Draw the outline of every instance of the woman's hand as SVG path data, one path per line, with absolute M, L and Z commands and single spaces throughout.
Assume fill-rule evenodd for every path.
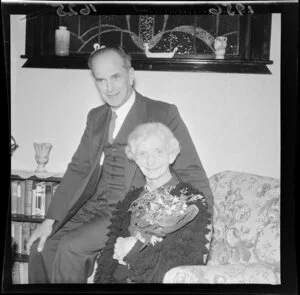
M 116 241 L 114 248 L 114 253 L 113 258 L 117 260 L 121 264 L 126 265 L 126 264 L 123 260 L 126 255 L 128 254 L 135 244 L 137 240 L 135 237 L 130 237 L 122 238 L 124 237 L 119 237 Z
M 152 235 L 150 239 L 150 243 L 153 245 L 154 245 L 158 242 L 160 242 L 164 239 L 159 237 L 158 237 L 154 235 Z

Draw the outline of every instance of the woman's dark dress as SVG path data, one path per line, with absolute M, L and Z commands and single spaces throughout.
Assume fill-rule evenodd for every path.
M 208 248 L 209 242 L 205 236 L 210 232 L 210 215 L 207 211 L 207 204 L 204 197 L 190 203 L 197 206 L 199 211 L 194 219 L 179 229 L 166 235 L 161 242 L 158 242 L 154 245 L 149 244 L 145 248 L 142 242 L 138 241 L 124 259 L 130 267 L 119 264 L 117 260 L 112 258 L 114 253 L 114 247 L 117 237 L 130 237 L 129 229 L 131 218 L 131 212 L 128 210 L 132 202 L 145 193 L 145 188 L 140 188 L 132 191 L 127 194 L 123 201 L 119 202 L 113 215 L 109 228 L 108 239 L 97 261 L 98 265 L 94 279 L 94 283 L 162 283 L 165 273 L 173 267 L 184 265 L 201 265 L 206 264 L 206 258 L 208 254 Z M 160 189 L 171 188 L 170 195 L 179 196 L 184 188 L 185 195 L 203 195 L 189 184 L 180 182 L 173 178 Z

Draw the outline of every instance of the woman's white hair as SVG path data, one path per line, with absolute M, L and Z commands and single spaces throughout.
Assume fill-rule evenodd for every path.
M 165 125 L 159 122 L 153 122 L 149 123 L 146 123 L 136 126 L 134 130 L 129 134 L 127 144 L 125 148 L 125 152 L 129 160 L 135 160 L 136 152 L 136 148 L 138 145 L 149 137 L 153 135 L 159 136 L 161 138 L 165 141 L 166 147 L 169 153 L 173 154 L 177 157 L 180 152 L 180 146 L 179 142 L 170 129 Z

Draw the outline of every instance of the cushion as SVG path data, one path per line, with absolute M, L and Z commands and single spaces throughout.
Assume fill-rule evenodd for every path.
M 260 264 L 238 264 L 234 265 L 208 266 L 182 266 L 174 268 L 167 272 L 164 278 L 163 283 L 191 283 L 214 284 L 258 284 L 279 284 L 280 281 L 275 271 L 271 268 L 267 266 Z
M 225 171 L 212 176 L 210 180 L 215 202 L 214 207 L 214 231 L 208 265 L 221 265 L 245 263 L 262 263 L 272 267 L 275 271 L 279 271 L 280 263 L 280 183 L 278 179 L 239 172 Z

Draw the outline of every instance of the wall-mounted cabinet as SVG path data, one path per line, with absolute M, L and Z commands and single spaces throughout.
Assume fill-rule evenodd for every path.
M 94 12 L 88 15 L 83 15 L 76 12 L 72 13 L 56 10 L 55 13 L 46 13 L 33 17 L 26 17 L 26 51 L 22 58 L 27 58 L 24 67 L 57 68 L 87 69 L 87 56 L 95 49 L 93 45 L 97 43 L 103 46 L 122 46 L 131 54 L 133 67 L 137 70 L 192 71 L 232 72 L 241 73 L 271 73 L 266 65 L 271 64 L 270 55 L 271 14 L 223 15 L 193 14 L 135 15 L 106 15 Z M 59 26 L 66 26 L 70 32 L 70 47 L 68 56 L 56 56 L 55 51 L 55 32 Z M 221 56 L 219 54 L 218 45 L 225 47 Z M 162 56 L 174 52 L 173 58 L 165 58 Z

